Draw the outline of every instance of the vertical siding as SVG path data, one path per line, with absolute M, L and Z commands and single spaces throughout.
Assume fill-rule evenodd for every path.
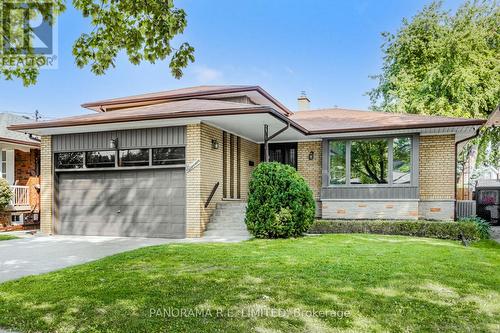
M 55 152 L 66 151 L 101 150 L 110 148 L 109 143 L 111 139 L 118 138 L 119 148 L 163 147 L 174 146 L 180 146 L 185 145 L 186 130 L 184 126 L 175 127 L 155 128 L 129 130 L 85 133 L 79 133 L 59 135 L 53 136 L 53 148 Z

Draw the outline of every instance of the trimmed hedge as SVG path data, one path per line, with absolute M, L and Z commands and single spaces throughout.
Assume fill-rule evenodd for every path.
M 406 221 L 352 220 L 317 220 L 309 230 L 309 233 L 317 234 L 334 233 L 365 233 L 374 234 L 397 235 L 437 238 L 442 239 L 461 240 L 462 236 L 469 241 L 476 241 L 481 239 L 481 235 L 475 223 L 471 222 L 444 222 L 418 221 L 410 220 Z
M 284 238 L 300 236 L 308 231 L 314 221 L 315 211 L 315 203 L 312 192 L 305 180 L 293 167 L 275 162 L 261 163 L 253 171 L 249 186 L 249 192 L 245 222 L 250 233 L 257 238 Z

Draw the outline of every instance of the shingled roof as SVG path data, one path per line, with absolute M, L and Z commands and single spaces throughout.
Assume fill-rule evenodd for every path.
M 28 124 L 34 122 L 34 120 L 30 118 L 10 113 L 3 112 L 5 113 L 0 113 L 0 142 L 4 142 L 34 146 L 39 146 L 39 141 L 27 134 L 14 131 L 7 128 L 9 126 L 16 124 Z
M 335 133 L 357 132 L 383 130 L 421 128 L 460 126 L 481 125 L 486 121 L 478 119 L 470 119 L 434 116 L 369 111 L 335 108 L 328 109 L 310 110 L 297 112 L 290 116 L 290 119 L 308 130 L 310 134 Z

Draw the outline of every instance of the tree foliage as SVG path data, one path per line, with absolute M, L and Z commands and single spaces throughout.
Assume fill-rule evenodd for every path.
M 129 0 L 73 0 L 72 4 L 85 17 L 90 19 L 91 31 L 80 35 L 73 45 L 73 54 L 75 58 L 76 65 L 81 68 L 89 66 L 92 72 L 98 75 L 102 75 L 111 67 L 115 67 L 116 59 L 120 52 L 124 52 L 132 64 L 139 64 L 143 61 L 153 63 L 169 58 L 169 65 L 171 73 L 175 78 L 180 78 L 183 74 L 182 70 L 190 63 L 194 61 L 194 48 L 187 43 L 182 43 L 176 48 L 171 45 L 172 40 L 183 32 L 187 24 L 186 14 L 184 10 L 175 7 L 173 0 L 149 0 L 145 1 Z M 40 66 L 0 66 L 0 74 L 8 80 L 21 79 L 26 86 L 36 83 L 40 70 Z M 38 13 L 43 16 L 46 21 L 53 25 L 57 16 L 66 9 L 66 0 L 52 0 L 52 6 L 47 6 L 47 0 L 32 0 L 27 2 L 32 14 Z M 8 49 L 8 54 L 34 55 L 32 42 Z M 0 39 L 5 41 L 13 37 L 11 33 L 3 32 L 7 29 L 0 29 Z M 27 26 L 28 34 L 33 35 L 33 29 Z M 4 15 L 2 23 L 6 24 Z M 8 11 L 8 6 L 2 8 Z
M 496 1 L 467 1 L 454 13 L 443 9 L 441 1 L 431 3 L 410 20 L 404 19 L 401 28 L 394 34 L 386 32 L 382 34 L 385 40 L 382 46 L 384 55 L 382 73 L 373 77 L 378 81 L 378 86 L 369 92 L 373 109 L 383 111 L 471 118 L 487 118 L 500 103 L 500 8 Z M 499 166 L 500 136 L 500 128 L 482 129 L 479 137 L 472 141 L 465 148 L 463 156 L 467 156 L 474 147 L 478 149 L 477 165 L 483 164 Z
M 472 118 L 485 118 L 495 109 L 500 100 L 500 10 L 497 4 L 491 1 L 466 1 L 454 14 L 442 9 L 442 2 L 438 1 L 427 6 L 411 20 L 404 19 L 401 27 L 396 34 L 382 33 L 385 41 L 382 47 L 384 55 L 382 73 L 374 77 L 378 82 L 378 86 L 369 92 L 373 108 L 384 111 Z

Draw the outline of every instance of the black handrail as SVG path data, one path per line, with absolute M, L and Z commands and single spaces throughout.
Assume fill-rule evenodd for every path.
M 204 208 L 207 208 L 209 205 L 216 191 L 219 186 L 220 183 L 218 181 L 214 186 L 210 194 L 205 203 Z

